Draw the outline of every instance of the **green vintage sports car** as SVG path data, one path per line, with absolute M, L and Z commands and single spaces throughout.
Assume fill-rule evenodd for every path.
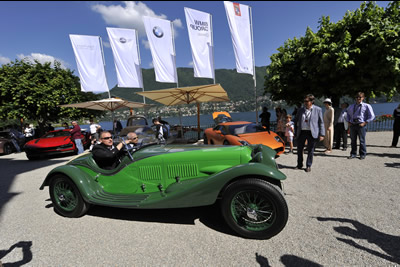
M 86 213 L 90 205 L 98 205 L 138 209 L 180 208 L 211 205 L 219 200 L 222 214 L 228 225 L 240 235 L 247 238 L 262 239 L 267 239 L 279 233 L 286 225 L 288 218 L 288 208 L 282 190 L 281 181 L 287 177 L 278 170 L 275 160 L 275 151 L 268 147 L 260 145 L 224 146 L 190 145 L 168 145 L 148 144 L 134 152 L 128 151 L 115 170 L 100 169 L 94 160 L 91 153 L 77 156 L 65 165 L 57 167 L 48 174 L 40 188 L 42 191 L 45 186 L 49 186 L 50 196 L 56 212 L 67 217 L 79 217 Z

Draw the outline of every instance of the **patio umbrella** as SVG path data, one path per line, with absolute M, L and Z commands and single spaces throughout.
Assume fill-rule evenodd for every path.
M 200 140 L 200 103 L 205 102 L 219 102 L 230 101 L 226 91 L 222 87 L 220 84 L 210 84 L 206 85 L 184 87 L 140 92 L 135 92 L 138 94 L 149 98 L 153 100 L 168 106 L 175 105 L 195 103 L 197 104 L 198 132 L 198 137 Z
M 78 103 L 60 105 L 60 107 L 68 107 L 83 108 L 97 110 L 103 110 L 103 111 L 107 110 L 112 112 L 113 130 L 114 133 L 114 111 L 121 108 L 143 108 L 152 106 L 151 104 L 147 104 L 125 100 L 121 98 L 119 98 L 113 97 L 115 98 L 110 98 L 90 101 Z

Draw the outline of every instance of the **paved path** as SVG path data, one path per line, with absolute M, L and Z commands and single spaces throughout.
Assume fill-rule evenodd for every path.
M 222 219 L 217 206 L 170 210 L 134 210 L 98 207 L 92 207 L 87 215 L 77 219 L 64 218 L 54 213 L 47 188 L 41 192 L 39 188 L 46 174 L 53 168 L 66 162 L 70 157 L 56 158 L 31 162 L 27 160 L 24 153 L 0 156 L 0 260 L 4 264 L 35 266 L 321 266 L 400 266 L 400 148 L 389 148 L 392 132 L 367 133 L 368 155 L 365 160 L 347 160 L 348 152 L 334 150 L 328 157 L 322 153 L 322 148 L 317 149 L 311 173 L 294 170 L 297 155 L 282 155 L 277 161 L 282 170 L 288 177 L 284 184 L 290 214 L 287 226 L 280 234 L 269 240 L 248 240 L 237 236 L 228 229 Z

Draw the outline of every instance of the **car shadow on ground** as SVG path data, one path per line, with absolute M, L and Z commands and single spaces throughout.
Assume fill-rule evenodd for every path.
M 39 160 L 35 161 L 23 160 L 12 158 L 8 155 L 7 157 L 0 157 L 1 174 L 0 185 L 0 214 L 1 216 L 3 206 L 8 202 L 15 196 L 21 193 L 18 192 L 9 192 L 10 188 L 13 183 L 16 176 L 33 170 L 64 162 L 66 160 Z
M 17 243 L 12 245 L 9 249 L 5 250 L 0 250 L 0 266 L 7 267 L 16 266 L 20 266 L 24 265 L 28 263 L 32 260 L 33 257 L 31 249 L 32 245 L 32 241 L 21 241 Z M 6 262 L 2 259 L 10 253 L 15 249 L 16 249 L 21 247 L 22 251 L 22 259 L 18 261 L 12 262 Z M 2 242 L 3 244 L 4 246 L 4 242 Z
M 119 208 L 100 206 L 92 206 L 87 213 L 87 215 L 122 220 L 147 222 L 151 222 L 173 224 L 183 224 L 194 225 L 197 219 L 206 226 L 216 231 L 229 235 L 238 236 L 225 222 L 220 210 L 219 202 L 217 201 L 214 205 L 201 207 L 167 209 L 133 209 Z
M 336 232 L 351 238 L 351 239 L 348 238 L 336 237 L 337 241 L 338 240 L 361 250 L 363 250 L 375 256 L 380 257 L 388 261 L 398 264 L 400 264 L 400 236 L 395 236 L 391 235 L 378 231 L 373 228 L 359 222 L 355 220 L 345 218 L 315 217 L 319 221 L 332 221 L 342 223 L 348 223 L 354 227 L 352 228 L 345 226 L 337 226 L 333 228 Z M 363 239 L 371 243 L 376 245 L 382 249 L 386 254 L 374 250 L 370 248 L 365 247 L 359 244 L 355 241 L 353 239 L 358 239 Z

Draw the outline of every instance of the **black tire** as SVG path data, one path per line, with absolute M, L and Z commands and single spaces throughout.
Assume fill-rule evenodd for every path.
M 72 218 L 79 217 L 86 213 L 89 208 L 89 204 L 84 201 L 77 187 L 72 180 L 68 177 L 60 174 L 53 177 L 50 183 L 50 196 L 54 206 L 56 212 L 63 216 Z
M 3 153 L 6 155 L 11 154 L 13 150 L 11 144 L 8 143 L 4 145 L 3 149 Z
M 208 140 L 206 134 L 204 134 L 204 144 L 208 144 Z
M 222 215 L 229 226 L 240 235 L 247 238 L 258 239 L 268 239 L 276 235 L 284 229 L 288 219 L 288 209 L 286 201 L 280 189 L 277 187 L 263 180 L 254 178 L 242 180 L 234 182 L 227 187 L 222 197 L 221 205 Z
M 229 141 L 225 140 L 224 139 L 223 145 L 230 145 Z

